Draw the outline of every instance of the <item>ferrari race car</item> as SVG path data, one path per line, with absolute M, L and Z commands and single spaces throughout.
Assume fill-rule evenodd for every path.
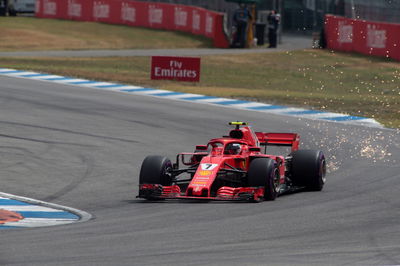
M 162 156 L 147 156 L 142 163 L 139 180 L 139 193 L 137 197 L 150 200 L 169 199 L 237 200 L 256 202 L 263 200 L 275 200 L 278 195 L 292 191 L 303 189 L 318 191 L 322 190 L 325 182 L 326 164 L 323 152 L 316 150 L 299 150 L 299 135 L 294 133 L 274 133 L 254 132 L 250 126 L 243 122 L 229 122 L 235 128 L 230 131 L 229 135 L 221 138 L 211 139 L 207 145 L 197 145 L 195 151 L 190 153 L 179 153 L 174 164 L 167 158 Z M 287 156 L 265 154 L 268 146 L 287 146 L 291 149 Z

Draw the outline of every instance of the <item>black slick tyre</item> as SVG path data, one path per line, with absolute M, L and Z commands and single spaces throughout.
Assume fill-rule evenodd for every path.
M 271 200 L 269 201 L 275 200 L 278 195 L 279 177 L 279 173 L 275 161 L 269 158 L 254 158 L 251 162 L 248 172 L 247 179 L 249 187 L 265 187 L 264 198 L 266 200 Z
M 303 186 L 312 191 L 321 191 L 325 183 L 326 166 L 325 157 L 322 151 L 312 150 L 299 150 L 292 153 L 291 177 L 294 185 L 299 186 Z
M 172 164 L 170 160 L 166 157 L 154 155 L 152 156 L 147 156 L 144 160 L 141 167 L 139 179 L 139 184 L 160 184 L 164 186 L 172 185 L 172 173 L 171 175 L 172 168 Z

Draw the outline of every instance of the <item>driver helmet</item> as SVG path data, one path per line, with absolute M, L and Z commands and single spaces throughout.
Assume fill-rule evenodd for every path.
M 229 154 L 234 155 L 236 155 L 240 153 L 241 151 L 241 145 L 237 143 L 232 143 L 234 144 L 229 144 L 228 148 Z

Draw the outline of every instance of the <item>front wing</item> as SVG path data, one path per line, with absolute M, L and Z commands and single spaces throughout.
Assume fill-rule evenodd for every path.
M 231 200 L 238 201 L 255 201 L 257 202 L 262 200 L 264 196 L 264 187 L 240 187 L 234 188 L 225 186 L 218 189 L 216 196 L 212 197 L 207 197 L 187 196 L 183 193 L 178 185 L 167 186 L 163 186 L 159 184 L 140 184 L 139 187 L 139 194 L 136 198 L 142 198 L 151 200 L 164 199 L 182 199 L 205 200 L 212 200 L 227 201 Z

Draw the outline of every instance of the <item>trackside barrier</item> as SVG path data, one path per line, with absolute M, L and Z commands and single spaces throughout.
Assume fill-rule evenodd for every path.
M 35 15 L 39 18 L 53 18 L 70 20 L 102 22 L 113 24 L 117 24 L 167 30 L 188 32 L 197 35 L 202 35 L 212 39 L 214 47 L 223 48 L 229 48 L 229 42 L 224 30 L 224 14 L 197 7 L 162 3 L 133 1 L 125 0 L 36 0 L 36 6 Z
M 326 15 L 325 20 L 325 36 L 328 48 L 333 50 L 349 52 L 356 52 L 369 55 L 389 57 L 400 61 L 400 24 L 373 22 L 362 20 L 349 19 L 342 17 L 330 15 Z

